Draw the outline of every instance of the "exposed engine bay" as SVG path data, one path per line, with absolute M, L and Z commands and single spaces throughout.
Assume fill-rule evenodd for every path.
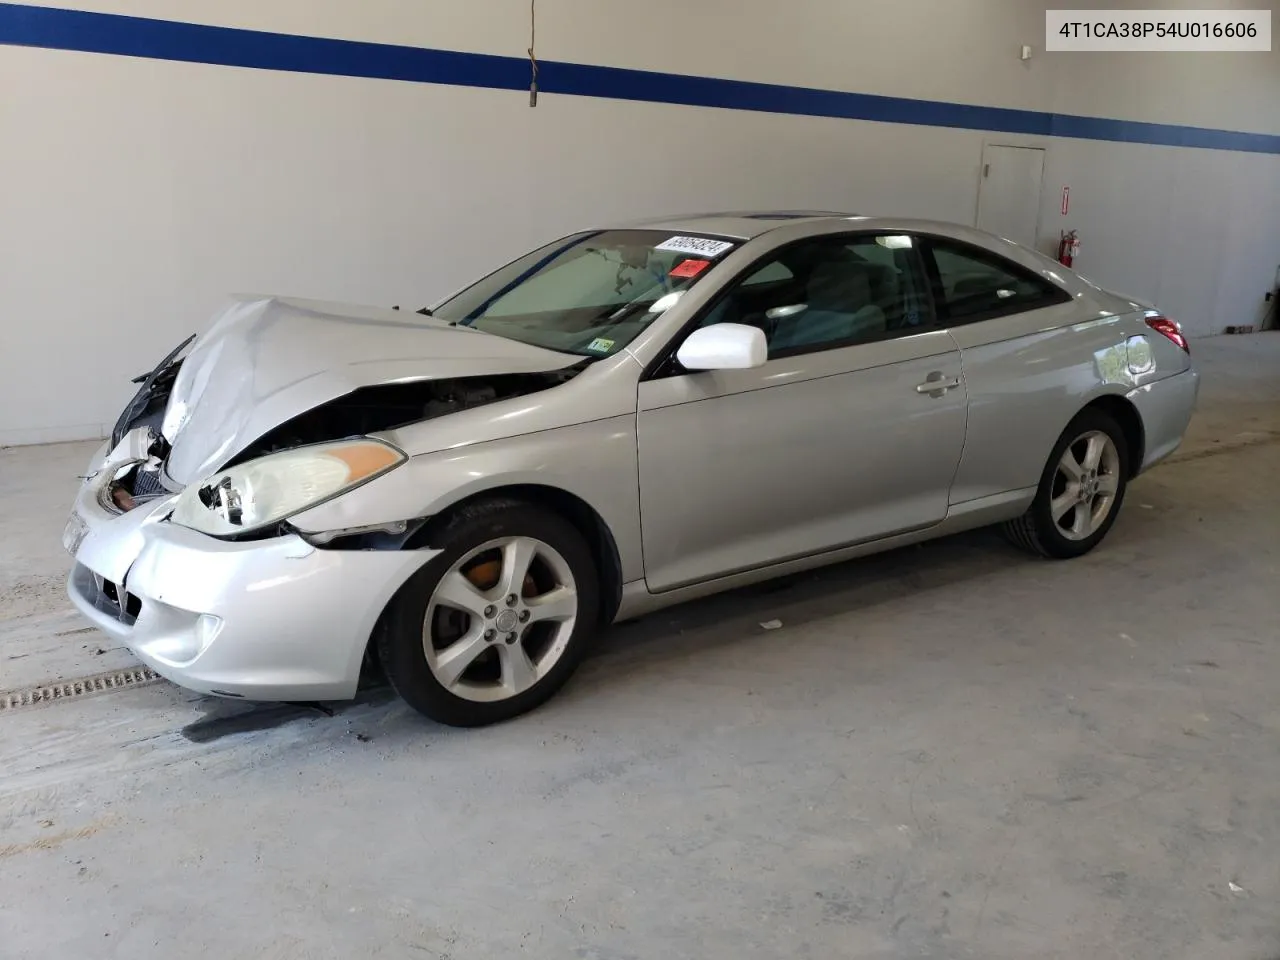
M 183 353 L 197 337 L 193 334 L 176 347 L 150 372 L 134 378 L 132 382 L 140 384 L 139 390 L 124 409 L 114 425 L 111 438 L 111 447 L 116 446 L 127 432 L 143 425 L 151 426 L 153 435 L 159 437 L 161 422 L 171 393 L 183 362 Z
M 159 457 L 152 455 L 147 460 L 130 463 L 119 469 L 111 482 L 105 489 L 101 503 L 106 509 L 118 512 L 127 512 L 145 503 L 170 494 L 161 479 L 162 462 Z
M 314 408 L 274 428 L 239 452 L 223 466 L 232 466 L 274 452 L 312 444 L 363 436 L 548 389 L 573 379 L 590 361 L 549 372 L 441 379 L 363 387 Z M 104 491 L 103 506 L 124 513 L 146 502 L 177 491 L 167 486 L 163 468 L 170 446 L 160 433 L 160 424 L 182 360 L 175 359 L 182 346 L 163 361 L 152 373 L 134 380 L 143 384 L 114 427 L 112 441 L 117 444 L 128 432 L 144 425 L 150 428 L 151 441 L 144 458 L 122 467 Z
M 101 503 L 108 510 L 127 512 L 146 502 L 170 494 L 162 480 L 163 462 L 168 453 L 168 445 L 161 435 L 161 425 L 166 407 L 182 364 L 184 352 L 197 337 L 193 334 L 172 351 L 150 372 L 134 378 L 132 382 L 140 384 L 139 390 L 126 406 L 114 425 L 110 442 L 113 448 L 131 431 L 144 426 L 148 428 L 151 441 L 145 452 L 145 457 L 121 467 L 103 492 Z
M 276 427 L 249 445 L 229 461 L 228 465 L 238 464 L 270 453 L 299 446 L 366 435 L 436 418 L 502 400 L 538 392 L 569 381 L 585 368 L 585 362 L 568 368 L 542 373 L 528 373 L 442 379 L 364 387 L 314 408 Z

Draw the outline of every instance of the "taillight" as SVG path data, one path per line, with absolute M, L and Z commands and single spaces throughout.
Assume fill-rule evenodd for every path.
M 1189 343 L 1176 322 L 1163 316 L 1153 315 L 1147 317 L 1145 322 L 1150 327 L 1170 340 L 1188 354 L 1190 354 Z

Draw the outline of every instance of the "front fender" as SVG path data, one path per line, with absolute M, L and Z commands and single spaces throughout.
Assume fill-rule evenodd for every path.
M 631 414 L 414 456 L 396 469 L 348 493 L 295 516 L 289 523 L 304 534 L 377 526 L 437 515 L 455 504 L 481 493 L 530 484 L 564 490 L 590 505 L 604 521 L 617 544 L 623 582 L 643 577 L 637 474 L 635 416 Z

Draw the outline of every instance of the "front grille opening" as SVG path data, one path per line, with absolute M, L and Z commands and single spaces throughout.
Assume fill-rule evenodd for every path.
M 129 593 L 119 585 L 107 580 L 103 580 L 102 590 L 103 594 L 116 610 L 122 614 L 122 619 L 126 617 L 134 621 L 141 610 L 141 602 L 139 598 Z
M 125 587 L 94 573 L 82 564 L 78 564 L 73 575 L 73 584 L 76 590 L 97 610 L 108 615 L 127 626 L 133 626 L 141 612 L 142 606 L 140 598 L 129 593 Z

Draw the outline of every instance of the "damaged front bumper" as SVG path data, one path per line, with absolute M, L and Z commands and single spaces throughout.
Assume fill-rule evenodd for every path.
M 76 559 L 68 580 L 69 599 L 92 623 L 127 646 L 143 663 L 179 685 L 207 694 L 265 700 L 345 700 L 355 695 L 367 642 L 385 605 L 413 572 L 435 555 L 434 551 L 357 551 L 320 549 L 293 534 L 248 541 L 219 540 L 167 521 L 174 496 L 162 496 L 122 513 L 112 509 L 109 488 L 115 474 L 135 456 L 139 438 L 131 434 L 109 454 L 100 453 L 78 495 L 63 543 Z

